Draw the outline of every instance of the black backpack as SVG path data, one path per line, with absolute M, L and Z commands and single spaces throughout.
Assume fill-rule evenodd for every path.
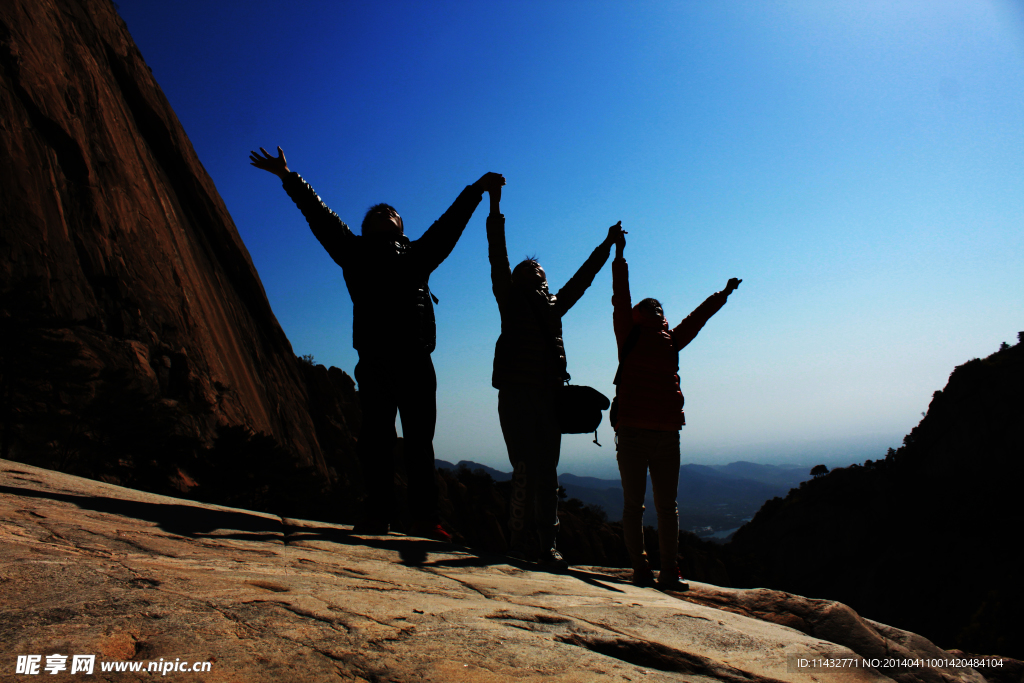
M 609 408 L 610 400 L 600 392 L 589 386 L 569 384 L 570 376 L 566 370 L 565 375 L 565 385 L 559 389 L 555 399 L 555 414 L 561 434 L 594 433 L 594 443 L 601 446 L 597 439 L 597 429 L 603 418 L 602 412 Z M 528 301 L 542 332 L 546 332 L 548 343 L 553 354 L 558 356 L 554 338 L 548 329 L 543 317 L 533 301 Z
M 588 433 L 595 432 L 594 442 L 601 446 L 597 441 L 596 431 L 602 420 L 602 411 L 607 410 L 610 404 L 609 399 L 604 395 L 592 387 L 581 385 L 572 385 L 568 383 L 559 390 L 556 400 L 556 416 L 562 434 Z

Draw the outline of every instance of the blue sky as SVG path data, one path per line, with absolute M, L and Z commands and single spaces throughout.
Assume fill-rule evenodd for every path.
M 322 250 L 276 179 L 247 165 L 249 149 L 283 147 L 290 163 L 351 226 L 377 201 L 395 205 L 413 239 L 443 212 L 463 187 L 490 170 L 507 177 L 502 203 L 512 260 L 536 254 L 557 289 L 619 219 L 627 231 L 633 297 L 657 296 L 670 319 L 679 320 L 734 275 L 745 282 L 680 357 L 688 425 L 683 432 L 683 462 L 845 462 L 880 457 L 912 428 L 956 364 L 990 353 L 1024 329 L 1024 14 L 1018 3 L 982 1 L 820 2 L 170 2 L 119 0 L 120 12 L 220 191 L 259 271 L 268 297 L 297 354 L 352 372 L 351 305 L 340 270 Z M 486 198 L 451 256 L 430 279 L 438 298 L 438 457 L 508 468 L 489 373 L 500 320 L 489 286 L 484 229 Z M 572 379 L 612 394 L 616 357 L 612 329 L 609 265 L 563 322 Z M 562 471 L 603 474 L 615 472 L 611 429 L 602 424 L 600 449 L 584 436 L 563 436 Z

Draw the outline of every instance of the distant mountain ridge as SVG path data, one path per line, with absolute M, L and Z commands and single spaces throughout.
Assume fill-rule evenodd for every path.
M 496 481 L 507 481 L 511 480 L 512 472 L 504 472 L 488 466 L 472 461 L 462 460 L 455 464 L 442 459 L 435 458 L 435 467 L 455 471 L 464 467 L 472 471 L 481 470 L 485 472 L 489 475 Z
M 810 477 L 808 468 L 788 466 L 764 465 L 746 462 L 735 462 L 727 465 L 712 466 L 689 464 L 681 466 L 678 498 L 681 528 L 705 536 L 723 530 L 734 529 L 753 516 L 764 503 L 774 497 L 785 495 L 789 489 Z M 571 473 L 559 473 L 559 482 L 569 498 L 576 498 L 586 504 L 601 506 L 612 522 L 621 519 L 623 500 L 620 480 L 575 475 Z M 484 471 L 496 481 L 509 481 L 512 474 L 473 461 L 463 460 L 455 464 L 436 458 L 435 466 L 455 471 L 462 467 Z M 656 524 L 650 481 L 648 481 L 645 524 Z

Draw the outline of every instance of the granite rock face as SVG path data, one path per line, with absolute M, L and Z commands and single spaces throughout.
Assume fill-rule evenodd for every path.
M 27 452 L 53 451 L 53 464 L 94 476 L 109 475 L 77 456 L 90 449 L 116 452 L 107 441 L 123 438 L 101 426 L 102 419 L 146 423 L 145 430 L 196 448 L 209 448 L 220 427 L 238 427 L 286 445 L 296 463 L 329 477 L 330 457 L 319 444 L 300 367 L 270 307 L 259 278 L 229 214 L 179 122 L 110 0 L 8 0 L 0 5 L 0 305 L 4 391 L 2 456 L 19 458 Z M 186 467 L 161 474 L 182 492 L 197 483 Z M 33 427 L 45 424 L 46 437 L 33 438 Z M 131 448 L 109 457 L 131 460 Z
M 459 547 L 395 534 L 373 537 L 353 535 L 351 527 L 285 518 L 161 496 L 0 460 L 0 675 L 6 680 L 36 680 L 16 674 L 18 657 L 40 655 L 40 674 L 49 656 L 95 655 L 93 680 L 128 681 L 154 680 L 149 663 L 209 664 L 207 672 L 167 674 L 196 681 L 570 681 L 873 681 L 982 683 L 985 679 L 975 668 L 864 666 L 864 658 L 943 659 L 952 657 L 919 636 L 862 619 L 846 606 L 772 591 L 743 591 L 692 583 L 690 592 L 670 594 L 631 586 L 619 571 L 575 566 L 566 574 L 552 574 Z M 842 669 L 800 668 L 799 659 L 848 662 Z M 102 670 L 121 662 L 122 671 Z

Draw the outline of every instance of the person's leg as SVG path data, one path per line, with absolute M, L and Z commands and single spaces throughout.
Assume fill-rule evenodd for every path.
M 425 354 L 421 357 L 409 359 L 396 381 L 402 382 L 398 406 L 402 422 L 405 463 L 408 480 L 409 506 L 414 525 L 428 527 L 438 525 L 437 502 L 438 493 L 435 476 L 434 452 L 432 442 L 435 433 L 436 419 L 436 376 L 430 355 Z
M 396 440 L 395 421 L 397 406 L 394 390 L 387 370 L 382 363 L 360 359 L 354 371 L 359 389 L 359 396 L 363 417 L 357 446 L 368 495 L 363 513 L 363 522 L 366 527 L 374 531 L 390 522 L 394 496 L 394 451 Z
M 511 464 L 513 468 L 509 526 L 510 533 L 509 546 L 513 553 L 528 558 L 535 553 L 535 545 L 530 537 L 534 528 L 533 511 L 530 495 L 531 467 L 531 455 L 535 447 L 534 421 L 532 417 L 531 397 L 527 386 L 511 384 L 499 389 L 498 406 L 499 420 Z
M 560 562 L 560 557 L 556 551 L 556 541 L 559 524 L 557 511 L 558 501 L 558 489 L 557 468 L 560 456 L 561 430 L 556 419 L 554 402 L 558 387 L 537 387 L 534 392 L 533 410 L 536 427 L 536 446 L 533 453 L 532 475 L 530 479 L 530 498 L 533 502 L 534 515 L 542 560 Z
M 677 572 L 677 562 L 679 527 L 676 497 L 678 489 L 678 481 L 680 466 L 680 450 L 679 431 L 654 432 L 655 436 L 649 456 L 649 464 L 652 482 L 653 496 L 658 519 L 658 531 L 662 570 L 673 575 Z
M 622 522 L 624 540 L 634 572 L 647 573 L 650 569 L 644 545 L 643 527 L 644 500 L 646 492 L 647 470 L 647 460 L 642 437 L 643 430 L 627 427 L 623 427 L 618 430 L 616 440 L 617 458 L 622 484 L 624 500 Z

